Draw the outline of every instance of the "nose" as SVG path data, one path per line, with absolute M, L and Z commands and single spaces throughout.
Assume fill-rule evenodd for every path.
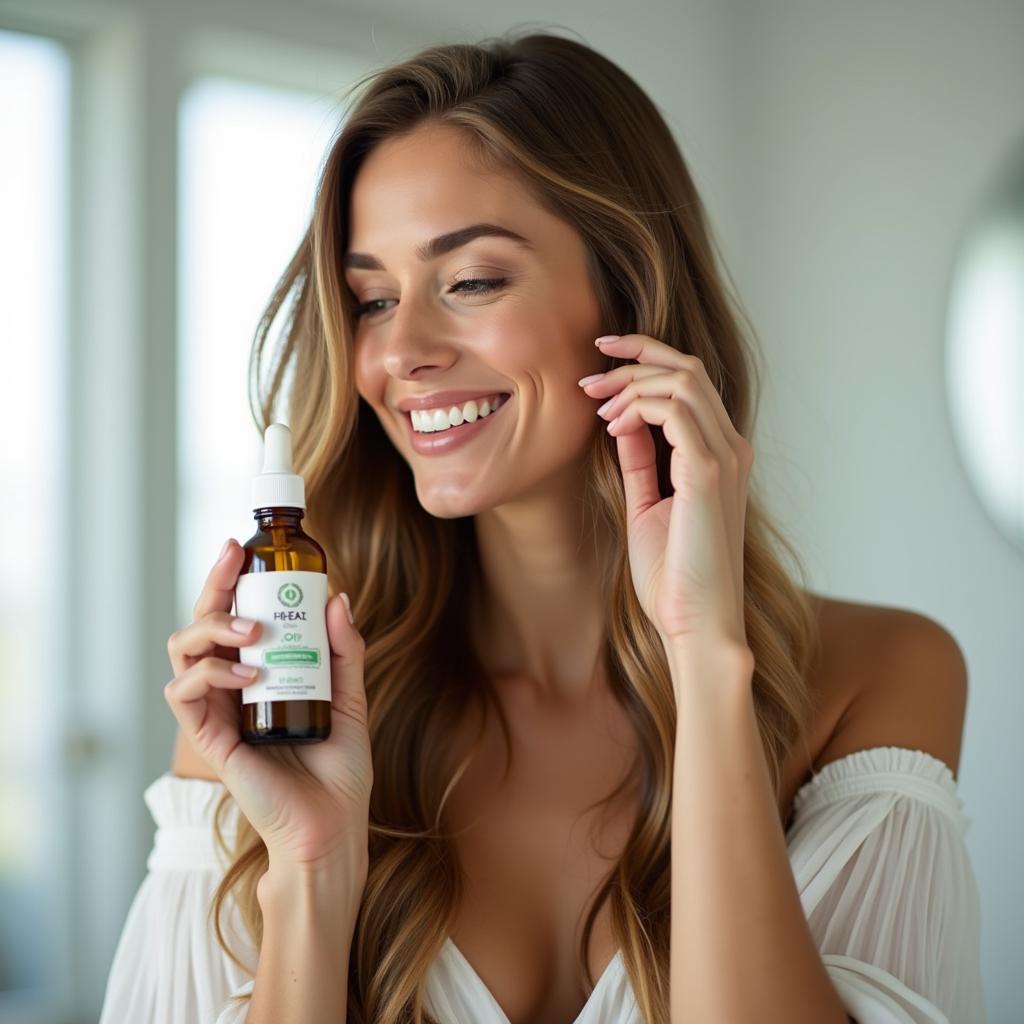
M 429 299 L 412 296 L 406 296 L 395 306 L 387 324 L 381 326 L 384 336 L 381 348 L 383 368 L 392 376 L 402 378 L 413 376 L 415 369 L 430 366 L 447 366 L 452 360 L 452 345 L 442 340 L 445 334 L 441 312 L 431 305 Z

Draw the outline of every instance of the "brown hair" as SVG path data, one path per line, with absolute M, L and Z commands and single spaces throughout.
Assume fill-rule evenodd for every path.
M 348 591 L 366 644 L 365 675 L 374 771 L 369 828 L 369 872 L 353 940 L 348 987 L 348 1020 L 377 1023 L 432 1021 L 422 1005 L 425 976 L 453 923 L 462 885 L 443 815 L 446 800 L 477 748 L 446 775 L 446 742 L 471 701 L 483 714 L 492 706 L 508 740 L 508 728 L 487 673 L 464 639 L 480 581 L 472 517 L 437 519 L 419 506 L 410 470 L 358 393 L 353 377 L 353 297 L 339 269 L 348 239 L 349 194 L 362 161 L 377 144 L 428 123 L 458 127 L 486 165 L 514 172 L 541 204 L 577 229 L 585 242 L 591 278 L 609 333 L 645 333 L 701 359 L 739 433 L 752 438 L 756 366 L 703 209 L 680 150 L 654 103 L 620 67 L 584 44 L 558 35 L 533 33 L 430 48 L 358 81 L 352 89 L 366 87 L 347 114 L 325 162 L 310 225 L 273 295 L 256 332 L 251 366 L 259 431 L 277 418 L 277 402 L 286 398 L 296 466 L 307 482 L 307 526 L 329 554 L 329 592 Z M 603 656 L 610 685 L 636 727 L 641 751 L 633 770 L 642 806 L 623 852 L 590 903 L 578 957 L 587 976 L 586 952 L 595 918 L 605 900 L 640 1011 L 649 1024 L 669 1021 L 670 831 L 675 702 L 662 642 L 635 597 L 624 542 L 606 567 L 607 627 Z M 745 522 L 744 585 L 746 637 L 755 658 L 754 695 L 760 736 L 777 793 L 784 757 L 804 733 L 813 706 L 806 677 L 818 641 L 810 596 L 793 582 L 779 558 L 784 550 L 803 577 L 799 558 L 755 495 L 750 479 Z M 255 884 L 267 868 L 267 848 L 241 815 L 234 851 L 210 909 L 219 943 L 234 961 L 219 924 L 224 901 L 233 896 L 258 947 L 263 935 Z M 615 439 L 595 428 L 586 474 L 586 507 L 624 539 L 625 512 Z M 670 495 L 669 446 L 654 430 L 662 495 Z M 222 848 L 221 815 L 232 796 L 225 792 L 214 827 Z M 280 319 L 283 330 L 271 345 L 270 327 Z

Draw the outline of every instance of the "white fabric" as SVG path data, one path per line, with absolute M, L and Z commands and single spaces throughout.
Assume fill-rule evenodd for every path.
M 808 924 L 842 1004 L 858 1024 L 985 1024 L 986 1014 L 980 980 L 980 899 L 963 837 L 969 825 L 950 767 L 925 752 L 890 746 L 862 750 L 828 764 L 798 791 L 787 839 L 790 861 Z M 212 811 L 224 787 L 218 782 L 179 778 L 168 772 L 150 784 L 144 796 L 158 827 L 145 878 L 131 906 L 113 962 L 99 1024 L 244 1024 L 249 1003 L 228 1005 L 228 996 L 252 991 L 254 981 L 223 954 L 206 922 L 206 911 L 224 867 L 212 837 Z M 426 1008 L 445 1024 L 510 1024 L 495 999 L 451 939 L 447 939 L 427 978 Z M 612 959 L 574 1024 L 643 1024 L 619 953 Z M 254 970 L 258 954 L 244 935 L 232 901 L 231 945 Z M 228 820 L 233 827 L 238 812 L 232 800 Z

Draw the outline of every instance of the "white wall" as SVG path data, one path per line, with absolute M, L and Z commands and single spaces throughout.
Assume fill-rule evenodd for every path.
M 1024 555 L 998 533 L 974 497 L 956 454 L 945 400 L 944 327 L 948 285 L 958 240 L 969 211 L 1008 152 L 1024 140 L 1024 4 L 828 3 L 791 1 L 748 5 L 740 34 L 748 83 L 738 125 L 748 144 L 739 249 L 733 250 L 741 291 L 762 339 L 770 375 L 759 424 L 794 467 L 773 481 L 774 506 L 798 527 L 819 589 L 854 599 L 921 610 L 946 626 L 959 641 L 969 665 L 969 699 L 958 785 L 969 817 L 968 844 L 982 896 L 982 962 L 991 1022 L 1020 1020 L 1019 973 L 1024 942 L 1024 746 L 1020 739 L 1024 716 Z
M 621 65 L 649 90 L 672 126 L 707 205 L 724 254 L 764 350 L 764 387 L 755 437 L 756 479 L 801 548 L 816 589 L 847 599 L 914 609 L 935 618 L 955 635 L 969 663 L 969 700 L 958 782 L 971 825 L 966 839 L 981 889 L 984 981 L 991 1024 L 1020 1020 L 1017 975 L 1024 946 L 1024 742 L 1024 554 L 999 535 L 972 494 L 954 446 L 946 404 L 944 325 L 949 278 L 967 215 L 1010 150 L 1024 142 L 1024 2 L 978 2 L 795 0 L 619 4 L 517 3 L 514 20 L 503 8 L 481 19 L 477 3 L 448 0 L 439 6 L 458 17 L 466 40 L 524 19 L 557 19 Z

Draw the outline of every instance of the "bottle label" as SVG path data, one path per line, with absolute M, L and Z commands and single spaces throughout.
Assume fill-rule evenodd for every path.
M 327 575 L 319 572 L 295 570 L 246 573 L 239 577 L 234 591 L 236 615 L 258 621 L 263 628 L 256 643 L 239 648 L 239 662 L 260 668 L 261 677 L 241 690 L 243 704 L 290 700 L 331 700 L 330 651 L 326 625 Z

